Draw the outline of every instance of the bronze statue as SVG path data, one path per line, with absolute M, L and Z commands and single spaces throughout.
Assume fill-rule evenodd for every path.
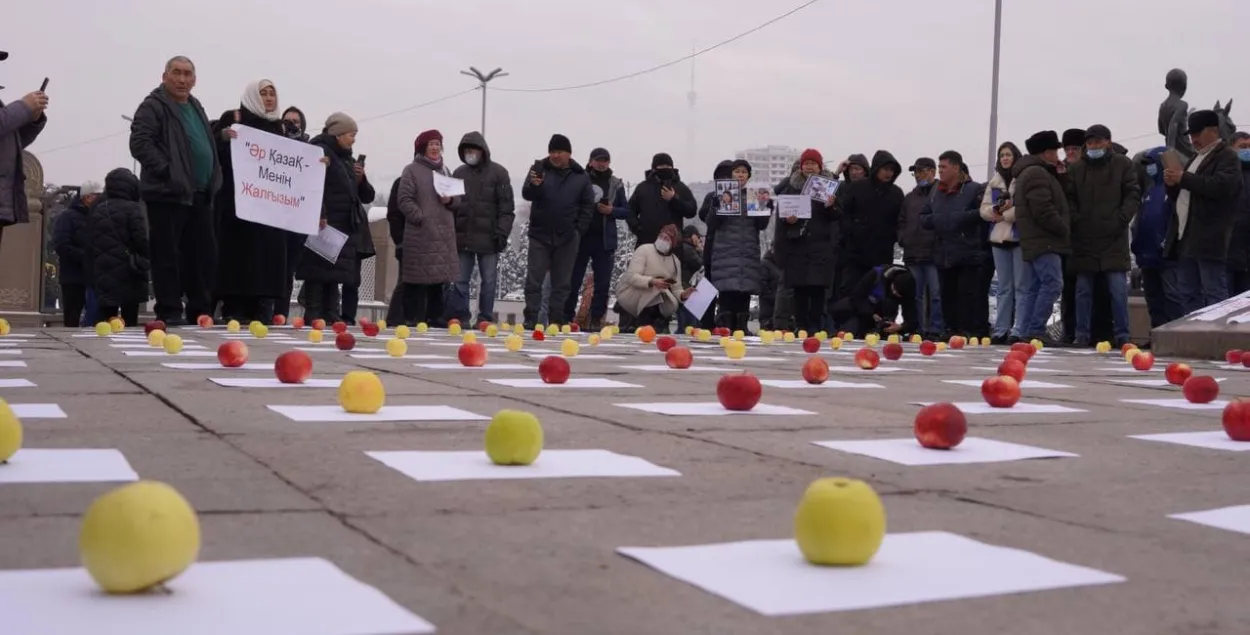
M 1158 122 L 1158 132 L 1165 137 L 1165 146 L 1180 153 L 1186 160 L 1194 155 L 1195 151 L 1186 134 L 1189 108 L 1183 97 L 1187 90 L 1187 74 L 1178 68 L 1169 71 L 1166 76 L 1165 87 L 1169 92 L 1169 96 L 1160 104 Z

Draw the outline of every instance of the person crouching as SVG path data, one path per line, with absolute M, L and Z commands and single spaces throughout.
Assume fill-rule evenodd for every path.
M 617 300 L 620 308 L 635 318 L 637 326 L 652 325 L 658 333 L 666 333 L 673 316 L 682 302 L 692 293 L 693 289 L 683 289 L 681 278 L 681 264 L 673 249 L 678 240 L 678 231 L 675 225 L 669 224 L 662 227 L 654 243 L 644 244 L 636 249 L 627 268 L 618 281 L 616 291 Z

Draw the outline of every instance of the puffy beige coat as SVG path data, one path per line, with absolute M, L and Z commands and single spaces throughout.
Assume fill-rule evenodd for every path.
M 616 292 L 617 301 L 626 312 L 636 316 L 644 309 L 653 304 L 658 296 L 661 314 L 665 316 L 673 315 L 680 303 L 680 297 L 683 291 L 681 283 L 680 264 L 675 252 L 666 256 L 659 253 L 653 244 L 644 244 L 636 249 L 626 271 L 622 273 L 617 283 Z M 676 281 L 668 290 L 660 290 L 650 286 L 650 282 L 657 277 Z
M 993 222 L 994 218 L 993 207 L 993 191 L 996 187 L 999 191 L 1005 191 L 1008 197 L 1014 195 L 1015 184 L 1014 180 L 1010 187 L 1005 187 L 1002 176 L 995 172 L 986 187 L 980 210 L 980 215 L 986 222 Z M 994 224 L 991 230 L 989 239 L 992 244 L 1013 243 L 1018 243 L 1018 239 L 1012 236 L 1015 219 L 1015 209 L 1014 204 L 1002 214 L 1004 220 Z

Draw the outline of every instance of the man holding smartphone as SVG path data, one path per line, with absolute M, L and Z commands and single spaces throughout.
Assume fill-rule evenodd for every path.
M 6 105 L 0 102 L 0 238 L 6 226 L 28 222 L 28 208 L 25 190 L 25 177 L 21 155 L 21 151 L 33 143 L 42 131 L 47 121 L 45 111 L 48 105 L 48 97 L 41 88 L 24 96 L 21 100 Z M 8 58 L 7 52 L 0 51 L 0 62 Z
M 595 212 L 591 218 L 589 229 L 582 237 L 572 271 L 571 288 L 565 306 L 566 315 L 575 316 L 579 293 L 582 288 L 587 266 L 591 267 L 593 274 L 593 291 L 588 321 L 584 326 L 589 330 L 597 331 L 601 329 L 608 307 L 615 252 L 618 244 L 617 221 L 627 218 L 629 211 L 628 202 L 622 180 L 612 174 L 610 152 L 603 148 L 595 148 L 590 155 L 588 172 L 596 198 Z

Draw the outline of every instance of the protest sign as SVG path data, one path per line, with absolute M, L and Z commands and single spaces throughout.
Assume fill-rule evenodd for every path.
M 238 135 L 231 140 L 230 148 L 234 180 L 234 195 L 236 215 L 241 219 L 302 234 L 313 235 L 318 234 L 326 169 L 326 165 L 321 162 L 324 152 L 320 147 L 274 135 L 236 123 L 232 128 Z

